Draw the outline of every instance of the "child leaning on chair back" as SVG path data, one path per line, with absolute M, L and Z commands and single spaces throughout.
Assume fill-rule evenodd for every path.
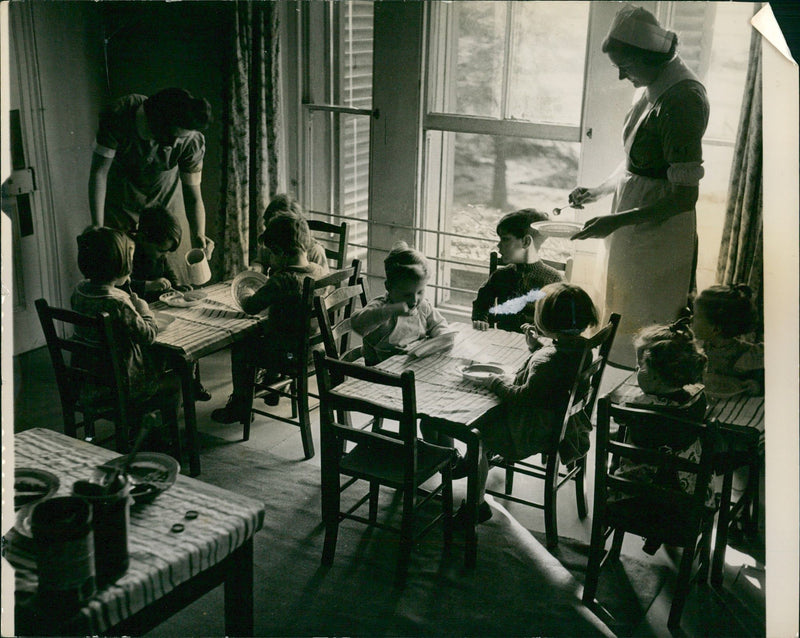
M 721 396 L 739 393 L 761 395 L 764 391 L 764 343 L 754 343 L 748 336 L 755 328 L 757 317 L 751 289 L 743 284 L 730 285 L 716 285 L 702 291 L 695 299 L 693 325 L 695 333 L 708 359 L 708 364 L 704 378 L 708 394 Z
M 491 510 L 484 500 L 488 468 L 487 449 L 499 454 L 509 461 L 519 460 L 539 452 L 549 452 L 557 430 L 561 427 L 572 387 L 582 358 L 585 340 L 581 335 L 588 327 L 598 325 L 598 315 L 590 296 L 577 285 L 560 282 L 546 285 L 540 290 L 543 296 L 535 302 L 534 315 L 535 330 L 546 339 L 541 342 L 531 328 L 525 334 L 532 353 L 511 380 L 498 376 L 493 378 L 489 387 L 501 400 L 500 404 L 476 424 L 481 433 L 486 449 L 479 459 L 478 476 L 478 522 L 483 522 L 491 517 Z M 457 525 L 463 526 L 467 518 L 464 505 L 455 516 Z
M 701 381 L 706 361 L 689 326 L 690 319 L 684 318 L 669 325 L 655 325 L 644 328 L 634 337 L 638 365 L 637 374 L 638 391 L 627 395 L 624 402 L 632 407 L 641 407 L 690 421 L 703 422 L 708 404 Z M 626 440 L 642 447 L 655 448 L 669 447 L 678 456 L 697 462 L 703 452 L 700 442 L 696 437 L 687 438 L 680 432 L 644 430 L 634 421 L 626 422 Z M 644 463 L 636 463 L 623 459 L 614 474 L 680 489 L 686 492 L 693 492 L 695 475 L 676 471 L 667 476 L 655 466 Z M 662 542 L 656 538 L 647 538 L 643 550 L 653 555 Z M 708 500 L 713 499 L 713 491 L 709 491 Z
M 427 261 L 422 253 L 408 246 L 406 242 L 400 241 L 395 244 L 384 261 L 386 293 L 373 299 L 365 306 L 352 314 L 351 321 L 354 330 L 362 336 L 365 361 L 367 365 L 374 365 L 396 354 L 404 352 L 405 348 L 418 340 L 439 335 L 447 330 L 447 320 L 423 297 L 428 278 L 428 268 Z
M 118 340 L 116 344 L 132 405 L 140 404 L 158 395 L 164 423 L 177 418 L 179 381 L 175 372 L 165 373 L 162 360 L 148 348 L 159 334 L 154 316 L 147 303 L 135 293 L 129 293 L 117 287 L 128 282 L 131 274 L 134 254 L 134 242 L 127 234 L 115 229 L 101 227 L 87 229 L 78 238 L 78 267 L 86 279 L 77 284 L 71 296 L 71 308 L 77 312 L 92 316 L 105 312 L 110 315 Z M 107 403 L 110 398 L 107 387 L 88 385 L 81 389 L 81 400 L 87 405 Z M 101 338 L 91 331 L 78 327 L 75 334 L 77 338 L 96 343 Z M 97 362 L 84 362 L 93 367 Z
M 539 257 L 539 249 L 546 239 L 540 232 L 531 227 L 532 223 L 548 220 L 548 214 L 530 208 L 516 211 L 503 216 L 497 224 L 496 231 L 500 239 L 497 246 L 502 260 L 506 265 L 498 268 L 480 288 L 474 301 L 472 313 L 473 327 L 480 330 L 489 329 L 490 310 L 495 304 L 518 298 L 551 283 L 562 281 L 563 277 L 559 271 L 543 263 Z M 521 332 L 523 324 L 532 321 L 532 304 L 527 304 L 521 311 L 510 314 L 495 314 L 496 326 L 502 330 Z

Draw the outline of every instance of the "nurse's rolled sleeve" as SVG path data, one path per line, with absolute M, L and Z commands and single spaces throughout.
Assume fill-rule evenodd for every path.
M 183 180 L 183 175 L 196 174 L 199 176 L 202 170 L 205 151 L 205 140 L 203 134 L 195 131 L 191 133 L 181 149 L 177 164 Z
M 109 159 L 113 159 L 116 154 L 116 149 L 107 147 L 95 142 L 93 152 L 96 154 Z

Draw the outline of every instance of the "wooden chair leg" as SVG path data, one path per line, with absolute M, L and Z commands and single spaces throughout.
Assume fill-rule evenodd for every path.
M 557 547 L 558 543 L 557 508 L 557 486 L 559 478 L 558 466 L 558 462 L 553 459 L 555 455 L 551 455 L 547 466 L 544 491 L 544 510 L 546 541 L 547 547 L 550 549 Z
M 308 399 L 308 380 L 306 376 L 301 374 L 296 383 L 296 399 L 298 416 L 305 459 L 310 459 L 314 456 L 315 452 L 310 419 Z
M 690 585 L 691 568 L 694 561 L 695 546 L 684 548 L 677 578 L 675 590 L 668 620 L 668 628 L 675 631 L 679 626 L 682 613 L 687 598 Z
M 73 406 L 62 404 L 62 409 L 64 421 L 64 431 L 66 435 L 73 438 L 77 438 L 77 428 Z M 84 414 L 84 425 L 89 418 L 86 411 Z M 83 432 L 86 432 L 85 428 Z
M 509 465 L 506 467 L 505 478 L 505 494 L 511 495 L 513 491 L 514 473 L 514 467 L 512 462 L 506 461 Z
M 599 581 L 599 574 L 605 547 L 605 538 L 602 526 L 598 518 L 593 523 L 591 536 L 590 547 L 583 593 L 583 603 L 590 606 L 594 601 Z
M 322 564 L 329 566 L 333 564 L 338 535 L 340 503 L 339 475 L 336 460 L 329 462 L 323 461 L 323 466 L 321 470 L 322 477 L 321 498 L 323 520 L 325 527 L 325 534 L 322 557 Z
M 624 541 L 625 531 L 621 529 L 616 529 L 613 538 L 611 547 L 609 551 L 608 560 L 611 562 L 619 560 L 619 558 L 623 542 Z
M 403 508 L 401 524 L 400 543 L 397 567 L 396 582 L 396 586 L 401 588 L 405 585 L 413 543 L 413 534 L 415 519 L 414 505 L 415 503 L 415 490 L 410 488 L 406 488 L 403 494 Z
M 376 482 L 371 482 L 369 490 L 369 520 L 374 524 L 377 520 L 379 492 L 380 485 Z
M 715 586 L 722 585 L 723 580 L 724 562 L 727 544 L 728 529 L 730 524 L 731 494 L 733 473 L 731 469 L 724 474 L 722 491 L 717 526 L 716 537 L 714 543 L 714 549 L 711 572 L 711 584 Z
M 579 465 L 579 470 L 574 478 L 576 494 L 576 501 L 579 518 L 582 520 L 585 519 L 588 514 L 588 510 L 586 500 L 585 480 L 586 468 L 586 458 L 585 456 L 575 462 Z

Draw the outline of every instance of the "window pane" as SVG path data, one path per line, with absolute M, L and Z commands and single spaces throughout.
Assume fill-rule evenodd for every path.
M 373 2 L 361 1 L 342 2 L 340 6 L 340 22 L 339 57 L 340 63 L 338 83 L 340 87 L 337 104 L 357 108 L 370 108 L 372 101 L 372 64 L 373 42 Z
M 576 125 L 580 123 L 589 12 L 589 2 L 519 2 L 514 4 L 511 40 L 513 44 L 509 88 L 508 118 L 545 123 Z

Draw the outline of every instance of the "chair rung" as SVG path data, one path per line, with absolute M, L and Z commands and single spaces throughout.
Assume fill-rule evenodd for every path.
M 300 425 L 298 421 L 289 417 L 286 417 L 262 410 L 262 409 L 253 407 L 250 412 L 257 414 L 281 421 L 289 424 L 294 425 L 299 427 Z M 317 405 L 309 407 L 309 413 L 314 410 L 318 408 L 318 403 Z
M 560 480 L 557 484 L 556 489 L 560 489 L 567 481 L 573 480 L 578 473 L 580 468 L 577 466 L 571 470 L 564 474 L 559 473 Z
M 531 501 L 527 500 L 505 493 L 487 489 L 486 492 L 496 497 L 502 498 L 510 501 L 537 508 L 538 509 L 544 509 L 544 504 Z

